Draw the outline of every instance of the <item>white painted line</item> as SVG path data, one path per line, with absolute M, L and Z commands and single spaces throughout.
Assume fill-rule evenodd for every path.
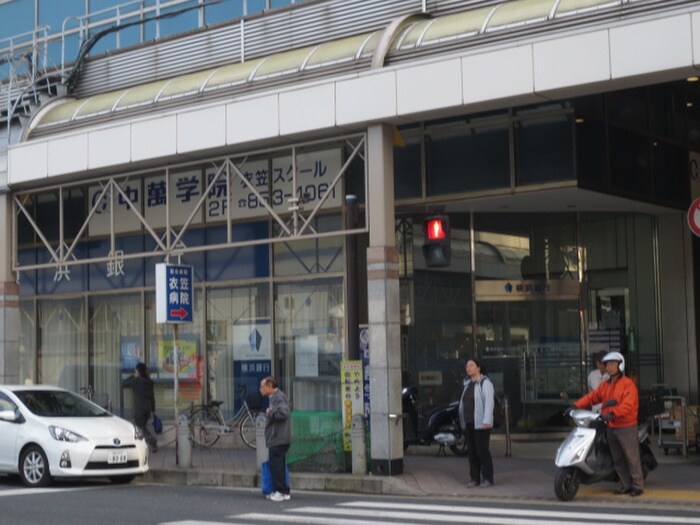
M 314 514 L 323 514 L 358 517 L 370 515 L 375 518 L 390 520 L 394 523 L 399 522 L 407 524 L 409 520 L 420 521 L 428 521 L 448 523 L 465 523 L 517 525 L 591 525 L 591 521 L 572 521 L 567 517 L 561 520 L 525 519 L 521 517 L 506 517 L 505 513 L 495 517 L 490 517 L 478 515 L 478 510 L 473 508 L 464 514 L 456 515 L 440 514 L 436 512 L 421 514 L 408 511 L 387 511 L 340 508 L 304 507 L 289 510 L 288 512 Z M 285 520 L 291 516 L 285 513 Z M 242 518 L 248 518 L 245 514 Z M 305 520 L 309 518 L 304 516 Z
M 229 516 L 230 518 L 235 519 L 262 521 L 287 524 L 294 523 L 299 523 L 313 525 L 390 525 L 390 522 L 384 521 L 375 521 L 363 519 L 332 518 L 309 516 L 298 516 L 287 514 L 282 515 L 276 514 L 249 513 L 248 514 Z M 403 522 L 402 525 L 417 525 L 409 522 Z
M 85 490 L 94 490 L 99 487 L 85 487 L 63 488 L 50 487 L 44 488 L 31 488 L 27 487 L 27 488 L 16 489 L 0 490 L 0 497 L 6 497 L 30 495 L 34 495 L 48 493 L 57 493 L 78 491 Z
M 575 512 L 557 511 L 497 508 L 470 506 L 460 506 L 444 505 L 397 503 L 388 502 L 356 501 L 358 502 L 339 503 L 340 507 L 361 507 L 367 509 L 392 509 L 410 511 L 474 514 L 493 515 L 528 516 L 546 518 L 557 518 L 584 519 L 590 522 L 597 521 L 609 522 L 614 521 L 641 523 L 657 523 L 661 521 L 669 523 L 694 524 L 700 524 L 700 518 L 656 515 L 652 516 L 646 515 L 637 515 L 594 512 Z M 303 509 L 293 509 L 297 511 Z

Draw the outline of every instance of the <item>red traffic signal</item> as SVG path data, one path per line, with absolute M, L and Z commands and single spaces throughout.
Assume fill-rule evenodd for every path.
M 432 218 L 427 220 L 425 225 L 427 239 L 432 241 L 445 239 L 446 237 L 445 224 L 442 217 Z
M 450 228 L 448 215 L 435 215 L 425 218 L 423 225 L 425 240 L 422 247 L 425 263 L 427 268 L 440 267 L 446 267 L 450 265 L 451 248 L 450 243 Z

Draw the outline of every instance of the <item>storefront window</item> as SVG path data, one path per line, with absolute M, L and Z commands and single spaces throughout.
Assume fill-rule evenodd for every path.
M 31 384 L 36 383 L 36 324 L 35 301 L 20 301 L 19 354 L 19 380 L 21 384 Z
M 274 373 L 281 381 L 281 387 L 289 395 L 294 411 L 340 411 L 340 362 L 344 354 L 344 316 L 342 278 L 331 279 L 279 284 L 275 287 L 274 307 L 275 311 L 275 330 Z
M 60 301 L 49 299 L 38 301 L 38 378 L 41 383 L 59 386 L 77 392 L 89 385 L 88 366 L 88 336 L 85 307 L 86 302 L 83 298 L 66 299 Z
M 207 361 L 209 398 L 225 401 L 221 409 L 226 417 L 232 417 L 242 402 L 244 390 L 246 394 L 256 394 L 260 379 L 272 374 L 272 328 L 270 320 L 269 289 L 267 283 L 248 286 L 208 290 L 207 298 Z
M 91 360 L 90 379 L 94 394 L 93 400 L 103 406 L 110 407 L 117 413 L 132 417 L 131 411 L 125 411 L 125 407 L 133 408 L 131 390 L 122 391 L 121 380 L 132 375 L 137 362 L 145 362 L 145 354 L 143 332 L 143 317 L 140 294 L 121 294 L 116 296 L 96 296 L 90 298 L 90 318 L 89 323 Z
M 155 394 L 160 416 L 172 417 L 174 406 L 174 376 L 173 343 L 174 325 L 156 323 L 155 296 L 154 292 L 147 292 L 145 297 L 146 341 L 146 362 L 151 372 L 151 377 L 156 383 Z M 203 319 L 203 301 L 201 289 L 194 289 L 193 322 L 178 324 L 179 397 L 180 407 L 205 401 L 204 380 L 202 358 L 201 339 Z

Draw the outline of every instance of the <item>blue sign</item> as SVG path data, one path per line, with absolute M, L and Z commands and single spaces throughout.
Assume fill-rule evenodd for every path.
M 172 324 L 192 322 L 193 318 L 193 273 L 192 266 L 164 264 L 156 264 L 156 314 L 158 323 L 168 323 Z

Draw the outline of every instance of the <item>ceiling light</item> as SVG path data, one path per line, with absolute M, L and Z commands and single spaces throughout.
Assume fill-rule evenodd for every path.
M 698 82 L 700 79 L 700 77 L 696 76 L 691 76 L 686 78 L 687 82 Z
M 692 104 L 694 103 L 689 101 L 685 103 L 687 108 L 692 108 L 694 104 Z
M 584 123 L 585 122 L 584 118 L 579 117 L 575 119 L 575 122 L 578 124 Z

